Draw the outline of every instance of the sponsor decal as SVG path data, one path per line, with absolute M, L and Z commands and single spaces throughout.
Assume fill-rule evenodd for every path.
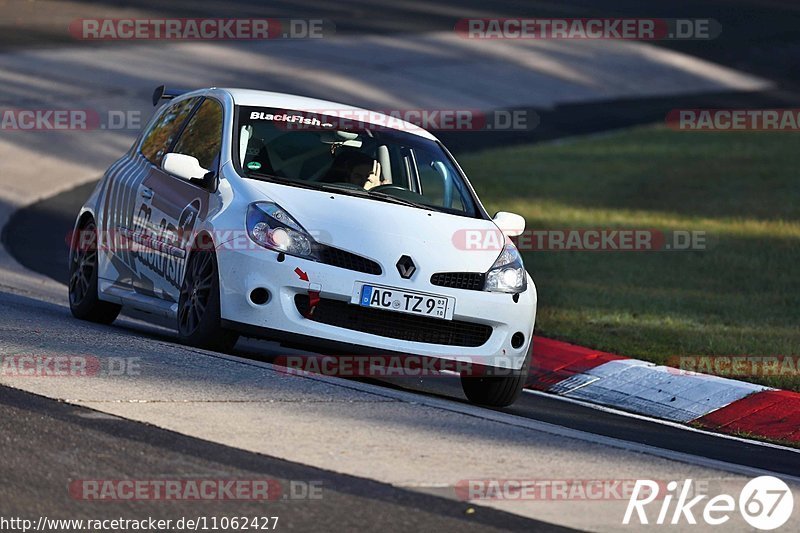
M 308 117 L 298 114 L 288 115 L 290 114 L 277 114 L 254 111 L 250 113 L 250 120 L 264 120 L 277 122 L 294 123 L 299 125 L 314 126 L 319 126 L 329 128 L 333 127 L 333 124 L 329 123 L 324 123 L 315 117 Z
M 134 228 L 131 234 L 132 241 L 129 246 L 134 259 L 151 270 L 166 281 L 172 286 L 179 289 L 182 278 L 182 270 L 185 259 L 184 255 L 188 240 L 193 236 L 198 214 L 201 208 L 201 202 L 199 198 L 194 200 L 184 208 L 177 221 L 177 225 L 167 220 L 166 216 L 162 216 L 157 225 L 153 224 L 153 204 L 145 203 L 140 204 L 137 214 L 134 218 Z

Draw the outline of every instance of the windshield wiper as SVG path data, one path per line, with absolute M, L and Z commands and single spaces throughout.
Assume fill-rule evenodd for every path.
M 385 193 L 378 191 L 366 191 L 369 195 L 390 201 L 393 201 L 400 204 L 424 209 L 437 211 L 438 210 L 428 205 L 403 198 L 398 197 Z
M 267 173 L 255 171 L 247 171 L 246 177 L 255 179 L 266 178 L 261 181 L 266 181 L 315 190 L 321 190 L 332 191 L 359 197 L 372 198 L 381 201 L 423 209 L 437 211 L 441 210 L 431 206 L 391 195 L 378 191 L 371 191 L 355 187 L 341 186 L 335 184 L 312 182 L 300 180 L 295 180 Z
M 428 205 L 416 202 L 388 194 L 378 191 L 372 191 L 358 188 L 343 186 L 338 186 L 334 184 L 319 184 L 324 190 L 334 190 L 341 193 L 356 196 L 376 199 L 380 201 L 384 201 L 401 205 L 429 210 L 439 211 Z
M 313 183 L 300 180 L 295 180 L 263 172 L 253 171 L 247 171 L 246 176 L 248 178 L 271 182 L 315 190 L 321 190 L 321 187 L 316 184 L 311 184 Z

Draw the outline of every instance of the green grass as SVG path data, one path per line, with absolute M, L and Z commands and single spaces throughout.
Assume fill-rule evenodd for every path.
M 800 355 L 800 169 L 796 155 L 800 137 L 789 133 L 738 132 L 732 133 L 682 132 L 648 126 L 605 136 L 560 143 L 495 149 L 459 158 L 489 211 L 508 210 L 525 216 L 528 229 L 617 227 L 708 231 L 713 240 L 706 251 L 676 252 L 622 252 L 538 251 L 525 253 L 526 265 L 539 290 L 538 334 L 659 363 L 667 363 L 670 357 L 686 355 Z M 800 377 L 794 376 L 741 378 L 773 386 L 800 390 Z

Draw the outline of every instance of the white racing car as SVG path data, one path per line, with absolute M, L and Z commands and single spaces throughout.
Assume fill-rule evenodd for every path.
M 535 287 L 509 237 L 523 232 L 524 218 L 503 211 L 490 218 L 455 159 L 432 134 L 407 122 L 358 108 L 299 96 L 250 90 L 213 88 L 177 94 L 158 87 L 153 105 L 165 100 L 129 151 L 109 168 L 77 216 L 70 262 L 69 300 L 72 312 L 77 318 L 110 324 L 124 306 L 174 319 L 182 342 L 219 351 L 231 350 L 240 334 L 344 353 L 411 354 L 440 361 L 470 361 L 483 372 L 463 372 L 461 379 L 466 397 L 477 404 L 507 406 L 517 398 L 527 375 L 537 300 Z

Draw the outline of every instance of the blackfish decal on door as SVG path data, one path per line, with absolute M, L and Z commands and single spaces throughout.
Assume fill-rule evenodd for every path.
M 188 244 L 193 236 L 202 205 L 200 198 L 196 198 L 184 207 L 177 220 L 160 210 L 148 199 L 140 204 L 134 217 L 134 239 L 138 245 L 133 254 L 135 262 L 134 269 L 140 265 L 157 275 L 153 283 L 153 292 L 161 292 L 162 297 L 173 293 L 180 288 Z M 159 280 L 164 280 L 170 287 L 164 286 Z M 142 272 L 141 277 L 150 278 Z

